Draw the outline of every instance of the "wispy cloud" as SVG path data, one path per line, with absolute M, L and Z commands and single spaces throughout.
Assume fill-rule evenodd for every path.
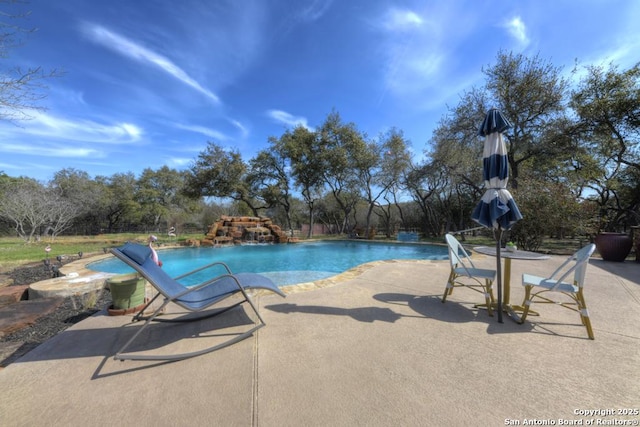
M 99 156 L 100 152 L 94 149 L 70 147 L 62 145 L 28 145 L 21 143 L 4 143 L 0 143 L 0 152 L 5 152 L 9 153 L 36 156 L 52 157 L 73 158 L 95 156 Z
M 229 137 L 223 133 L 214 129 L 208 128 L 203 126 L 193 125 L 175 124 L 176 128 L 196 133 L 201 134 L 219 141 L 224 141 L 229 140 Z
M 60 169 L 59 164 L 55 162 L 45 161 L 47 162 L 39 163 L 32 161 L 27 162 L 17 162 L 10 164 L 0 163 L 0 169 L 7 171 L 17 171 L 16 176 L 26 176 L 33 177 L 39 173 L 39 172 L 48 174 Z
M 307 5 L 303 5 L 298 17 L 303 21 L 308 22 L 314 21 L 320 19 L 328 10 L 333 2 L 333 0 L 310 0 Z
M 192 158 L 171 157 L 167 159 L 167 164 L 173 167 L 178 168 L 182 168 L 189 165 L 193 162 L 194 158 Z
M 216 104 L 220 104 L 220 100 L 218 96 L 204 87 L 177 65 L 167 58 L 144 47 L 139 44 L 101 26 L 89 23 L 85 23 L 82 27 L 84 33 L 93 41 L 126 57 L 145 64 L 154 66 L 158 68 L 204 95 Z
M 107 154 L 96 144 L 119 145 L 135 143 L 140 140 L 144 134 L 143 130 L 135 124 L 123 122 L 119 123 L 101 123 L 89 120 L 71 120 L 44 113 L 37 113 L 23 128 L 9 124 L 0 123 L 0 153 L 41 157 L 70 158 L 96 158 L 103 157 Z
M 605 52 L 599 52 L 591 58 L 586 58 L 589 62 L 595 65 L 603 65 L 608 66 L 610 62 L 616 64 L 622 67 L 622 69 L 633 67 L 637 62 L 636 52 L 640 49 L 640 44 L 639 39 L 631 36 L 622 40 L 609 50 Z
M 390 31 L 408 31 L 419 27 L 424 24 L 423 18 L 413 11 L 405 9 L 399 9 L 393 8 L 388 10 L 383 20 L 383 27 Z
M 230 123 L 240 131 L 242 139 L 243 138 L 245 138 L 249 136 L 249 129 L 240 122 L 237 120 L 233 119 L 229 119 Z
M 529 44 L 529 39 L 527 35 L 527 29 L 525 24 L 522 19 L 518 16 L 513 18 L 504 24 L 505 27 L 511 35 L 513 37 L 520 43 L 526 46 Z
M 63 103 L 66 107 L 67 105 L 78 106 L 84 108 L 87 104 L 84 97 L 84 92 L 67 88 L 59 85 L 51 85 L 49 88 L 52 97 L 56 99 L 58 103 Z
M 380 105 L 388 92 L 401 97 L 416 95 L 434 83 L 433 77 L 440 72 L 445 56 L 442 50 L 439 27 L 433 17 L 429 20 L 414 10 L 390 8 L 381 16 L 378 28 L 382 31 L 383 37 L 382 44 L 386 61 L 383 90 L 379 99 Z
M 304 127 L 310 130 L 314 130 L 308 124 L 307 119 L 303 117 L 295 116 L 287 112 L 280 110 L 269 110 L 265 113 L 275 121 L 286 125 L 293 128 L 300 126 Z
M 6 124 L 0 126 L 0 134 L 5 140 L 9 140 L 13 137 L 36 136 L 59 141 L 77 141 L 89 143 L 101 143 L 120 144 L 138 141 L 145 132 L 135 124 L 125 122 L 119 123 L 106 124 L 84 119 L 75 121 L 44 113 L 36 113 L 25 127 L 17 127 Z

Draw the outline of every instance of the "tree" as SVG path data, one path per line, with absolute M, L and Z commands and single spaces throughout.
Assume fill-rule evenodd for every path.
M 17 178 L 4 181 L 0 193 L 2 202 L 0 205 L 0 215 L 10 221 L 17 235 L 27 242 L 32 242 L 36 234 L 42 226 L 46 225 L 49 218 L 49 208 L 46 195 L 46 191 L 43 185 L 34 180 L 27 178 Z
M 506 131 L 508 156 L 510 169 L 510 183 L 513 189 L 517 188 L 520 175 L 520 166 L 535 158 L 551 160 L 553 164 L 571 157 L 570 140 L 566 134 L 567 124 L 565 99 L 567 95 L 568 83 L 561 75 L 562 69 L 537 56 L 529 58 L 521 54 L 499 52 L 495 66 L 483 70 L 487 77 L 486 88 L 489 94 L 488 99 L 492 100 L 512 124 L 512 128 Z M 483 115 L 479 114 L 476 129 L 481 124 Z
M 268 206 L 281 206 L 285 213 L 286 226 L 293 234 L 292 218 L 291 218 L 292 198 L 290 180 L 288 172 L 289 166 L 289 160 L 286 154 L 286 149 L 280 141 L 273 137 L 269 138 L 270 145 L 269 149 L 261 151 L 250 162 L 250 180 L 258 185 L 262 190 L 261 196 Z
M 31 67 L 24 69 L 20 67 L 14 67 L 3 70 L 0 74 L 0 119 L 4 120 L 15 121 L 29 118 L 28 111 L 41 110 L 39 103 L 46 95 L 44 82 L 47 78 L 59 76 L 59 72 L 55 70 L 46 72 L 40 67 Z M 34 29 L 25 29 L 13 23 L 14 20 L 27 17 L 30 13 L 0 13 L 0 58 L 7 58 L 12 50 L 22 44 L 21 36 L 34 32 Z M 16 0 L 0 0 L 0 2 L 8 4 L 21 3 Z
M 596 201 L 600 208 L 600 229 L 612 230 L 629 225 L 638 224 L 638 195 L 622 189 L 638 187 L 628 177 L 640 175 L 640 63 L 625 71 L 619 71 L 617 67 L 611 65 L 607 68 L 600 66 L 590 66 L 578 87 L 572 94 L 571 105 L 578 117 L 577 127 L 585 151 L 591 154 L 594 164 L 588 169 L 591 178 L 589 186 L 597 195 Z
M 450 219 L 453 211 L 463 212 L 469 208 L 469 200 L 479 200 L 483 192 L 482 165 L 483 142 L 478 136 L 478 130 L 489 108 L 496 107 L 505 115 L 513 126 L 505 132 L 510 173 L 508 185 L 513 189 L 517 189 L 521 179 L 535 179 L 541 182 L 557 182 L 559 177 L 571 177 L 575 169 L 575 160 L 580 151 L 575 149 L 575 129 L 567 114 L 566 101 L 568 93 L 568 83 L 561 75 L 561 69 L 537 56 L 532 57 L 500 51 L 497 56 L 495 65 L 482 69 L 486 77 L 484 86 L 472 88 L 464 93 L 459 104 L 449 110 L 449 114 L 442 119 L 431 138 L 431 150 L 426 153 L 432 164 L 432 172 L 443 170 L 437 174 L 429 174 L 433 179 L 443 172 L 449 181 L 443 188 L 447 187 L 448 195 L 439 192 L 433 196 L 448 204 L 441 207 Z M 470 215 L 460 218 L 455 228 L 472 226 Z M 413 190 L 419 201 L 425 194 L 419 195 Z
M 73 227 L 78 234 L 90 234 L 99 232 L 101 217 L 101 202 L 104 189 L 101 184 L 92 179 L 87 172 L 74 169 L 75 168 L 64 168 L 54 174 L 53 178 L 48 184 L 49 188 L 55 190 L 59 197 L 73 203 L 77 216 L 71 224 L 69 228 Z
M 319 137 L 318 156 L 322 170 L 323 180 L 330 190 L 342 212 L 340 223 L 340 233 L 344 233 L 347 227 L 350 214 L 360 199 L 362 188 L 359 184 L 360 174 L 363 168 L 371 162 L 370 158 L 372 154 L 368 149 L 363 136 L 357 129 L 354 123 L 345 124 L 338 113 L 334 111 L 328 115 L 318 132 Z
M 578 199 L 568 186 L 560 182 L 539 181 L 535 179 L 529 179 L 522 182 L 520 187 L 512 194 L 517 201 L 518 206 L 524 218 L 516 223 L 510 232 L 510 240 L 516 242 L 517 246 L 526 250 L 537 251 L 544 240 L 545 236 L 554 235 L 559 238 L 565 238 L 567 234 L 573 236 L 582 232 L 580 225 L 585 220 L 582 216 L 583 210 Z
M 567 93 L 567 82 L 560 76 L 561 69 L 537 57 L 529 58 L 521 54 L 499 52 L 494 66 L 482 70 L 487 77 L 484 87 L 472 89 L 464 94 L 460 102 L 438 125 L 431 140 L 433 150 L 428 154 L 447 168 L 451 174 L 471 186 L 479 189 L 481 183 L 480 166 L 482 143 L 478 137 L 478 130 L 489 107 L 499 108 L 512 124 L 512 128 L 505 132 L 508 154 L 511 187 L 517 188 L 521 167 L 534 159 L 547 161 L 547 167 L 555 170 L 554 165 L 571 157 L 570 140 L 567 136 L 568 123 L 564 101 Z
M 129 172 L 127 173 L 117 173 L 109 177 L 98 176 L 96 179 L 104 188 L 103 198 L 101 198 L 101 209 L 104 213 L 106 221 L 107 232 L 110 233 L 126 229 L 129 224 L 136 223 L 137 225 L 140 215 L 140 206 L 134 199 L 136 184 L 136 180 L 133 173 Z
M 44 234 L 50 234 L 51 241 L 54 241 L 56 236 L 57 236 L 68 229 L 73 225 L 73 221 L 77 218 L 81 210 L 80 206 L 72 201 L 64 198 L 57 194 L 54 189 L 49 188 L 46 194 L 47 198 L 47 228 Z
M 370 231 L 371 217 L 376 207 L 381 206 L 378 200 L 399 184 L 403 173 L 407 171 L 410 165 L 410 155 L 408 149 L 408 144 L 401 131 L 396 128 L 392 128 L 379 137 L 378 141 L 368 144 L 364 155 L 360 155 L 356 162 L 356 167 L 363 189 L 365 199 L 368 205 L 365 224 L 366 236 L 370 238 Z
M 424 163 L 413 166 L 404 177 L 404 184 L 413 199 L 419 207 L 423 215 L 422 228 L 425 233 L 433 236 L 441 235 L 441 222 L 440 215 L 438 211 L 438 195 L 443 192 L 449 183 L 448 176 L 445 169 L 434 162 L 425 161 Z
M 315 208 L 315 204 L 322 196 L 324 186 L 322 164 L 319 158 L 319 152 L 317 148 L 319 144 L 317 132 L 313 132 L 302 126 L 298 126 L 292 131 L 288 131 L 280 138 L 278 143 L 282 145 L 282 149 L 286 156 L 290 159 L 291 165 L 291 169 L 290 173 L 294 181 L 294 185 L 299 189 L 307 206 L 310 225 L 307 238 L 311 238 L 313 233 Z
M 464 93 L 458 105 L 449 109 L 449 113 L 442 118 L 435 129 L 425 152 L 426 157 L 437 163 L 446 170 L 451 180 L 455 182 L 463 183 L 469 186 L 471 191 L 481 195 L 482 177 L 481 161 L 482 155 L 482 143 L 478 136 L 479 127 L 490 103 L 487 99 L 488 93 L 484 89 L 473 88 Z
M 259 216 L 259 210 L 267 207 L 263 204 L 258 204 L 257 199 L 259 189 L 248 179 L 247 172 L 248 168 L 238 150 L 226 150 L 215 143 L 209 142 L 205 150 L 199 154 L 196 160 L 191 165 L 184 191 L 188 197 L 214 197 L 227 198 L 245 203 L 251 210 L 255 216 Z
M 159 231 L 160 225 L 162 221 L 168 223 L 170 215 L 175 212 L 188 209 L 190 204 L 182 192 L 185 180 L 183 174 L 166 166 L 164 166 L 156 171 L 149 168 L 144 169 L 137 181 L 136 186 L 135 200 L 140 204 L 142 219 L 143 223 L 150 225 L 155 231 Z

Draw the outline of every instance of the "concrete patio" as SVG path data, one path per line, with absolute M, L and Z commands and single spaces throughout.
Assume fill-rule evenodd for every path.
M 588 268 L 585 293 L 596 338 L 590 341 L 576 313 L 549 305 L 533 307 L 542 314 L 520 326 L 505 315 L 503 324 L 473 306 L 483 298 L 468 289 L 457 289 L 444 305 L 440 301 L 449 271 L 448 261 L 415 261 L 377 262 L 341 277 L 333 286 L 289 294 L 285 300 L 272 295 L 256 298 L 268 326 L 247 340 L 208 355 L 172 363 L 113 361 L 112 355 L 139 324 L 125 326 L 131 317 L 108 317 L 104 312 L 78 323 L 0 371 L 0 426 L 152 425 L 157 426 L 471 426 L 525 425 L 543 421 L 576 420 L 601 426 L 620 419 L 640 421 L 640 415 L 586 411 L 640 409 L 640 262 L 612 263 L 593 258 Z M 166 345 L 173 351 L 196 348 L 245 322 L 246 312 L 234 309 L 216 323 L 204 322 L 190 328 L 154 324 L 139 345 L 153 352 Z M 523 293 L 519 278 L 523 271 L 541 275 L 552 271 L 566 258 L 553 256 L 549 261 L 513 261 L 512 303 L 521 303 Z M 481 256 L 476 259 L 480 266 L 493 267 L 496 259 Z

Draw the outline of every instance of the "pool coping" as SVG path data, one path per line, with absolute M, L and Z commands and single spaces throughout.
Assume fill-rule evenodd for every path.
M 379 265 L 399 263 L 417 263 L 448 262 L 448 260 L 405 259 L 393 259 L 389 260 L 385 260 L 371 261 L 357 266 L 327 278 L 309 282 L 303 282 L 296 284 L 280 286 L 280 289 L 287 294 L 291 294 L 301 292 L 305 292 L 334 286 L 353 279 L 361 275 L 365 272 Z

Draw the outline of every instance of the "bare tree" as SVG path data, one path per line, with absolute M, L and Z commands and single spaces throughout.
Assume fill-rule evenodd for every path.
M 59 76 L 60 72 L 56 70 L 46 71 L 41 67 L 25 68 L 17 66 L 6 69 L 0 69 L 0 120 L 7 120 L 13 122 L 30 118 L 27 111 L 41 110 L 40 101 L 46 97 L 45 89 L 47 88 L 44 82 L 47 78 Z M 0 59 L 8 58 L 11 50 L 22 45 L 22 37 L 36 31 L 36 29 L 27 29 L 15 24 L 16 20 L 27 18 L 30 12 L 14 13 L 0 11 Z M 0 0 L 0 3 L 11 4 L 22 4 L 23 2 L 16 0 Z
M 12 223 L 16 234 L 27 242 L 31 242 L 38 238 L 41 233 L 50 237 L 52 241 L 61 233 L 69 228 L 80 213 L 81 206 L 66 198 L 61 197 L 57 189 L 46 187 L 34 180 L 26 178 L 18 178 L 4 181 L 0 187 L 0 216 Z
M 17 179 L 4 184 L 1 192 L 0 216 L 7 219 L 12 224 L 17 235 L 22 238 L 27 242 L 31 242 L 39 229 L 43 226 L 47 224 L 49 217 L 49 208 L 46 201 L 46 191 L 44 187 L 36 181 L 29 179 Z
M 81 206 L 78 205 L 70 200 L 59 197 L 50 189 L 45 196 L 45 203 L 47 207 L 47 232 L 44 234 L 50 234 L 51 242 L 57 236 L 72 226 L 74 221 L 79 215 L 81 211 Z

